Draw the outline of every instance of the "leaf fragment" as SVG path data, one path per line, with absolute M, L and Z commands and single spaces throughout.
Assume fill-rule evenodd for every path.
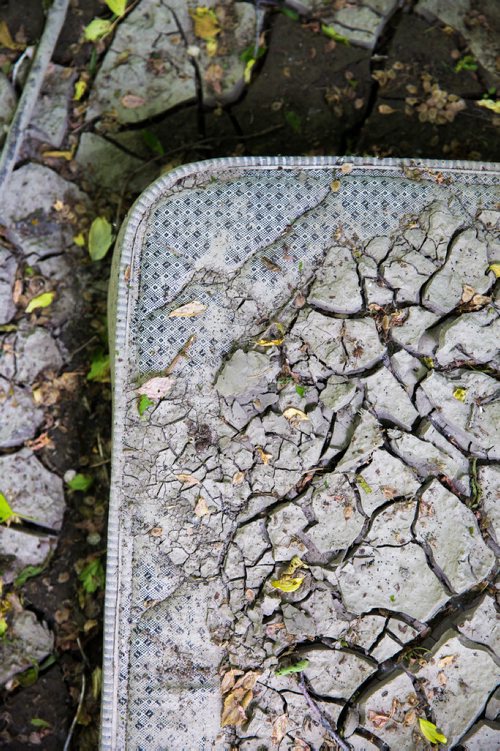
M 73 478 L 66 483 L 71 490 L 86 492 L 93 484 L 93 479 L 90 475 L 86 475 L 81 473 L 77 473 Z
M 285 713 L 277 717 L 274 721 L 272 725 L 272 731 L 271 742 L 278 747 L 286 734 L 288 725 L 288 717 Z
M 14 587 L 22 587 L 29 579 L 39 575 L 45 568 L 42 566 L 27 565 L 17 576 L 14 581 Z
M 199 518 L 201 518 L 206 515 L 210 515 L 211 513 L 206 501 L 202 496 L 199 496 L 197 503 L 194 510 L 195 515 Z
M 210 8 L 204 6 L 200 6 L 189 12 L 193 22 L 195 36 L 208 43 L 211 42 L 210 48 L 207 47 L 208 54 L 215 54 L 216 50 L 216 42 L 214 46 L 215 38 L 220 34 L 221 30 L 216 13 Z
M 260 339 L 256 341 L 256 345 L 263 347 L 279 346 L 283 343 L 284 339 L 285 338 L 279 338 L 277 339 Z
M 171 318 L 180 317 L 178 318 L 189 317 L 195 317 L 203 314 L 206 310 L 208 306 L 196 300 L 192 301 L 192 302 L 185 304 L 174 310 L 170 312 L 168 317 Z
M 92 381 L 100 383 L 108 383 L 110 380 L 110 359 L 109 354 L 100 349 L 93 354 L 91 362 L 91 366 L 86 378 L 88 381 Z
M 182 483 L 189 486 L 196 485 L 200 485 L 200 480 L 194 476 L 190 474 L 186 473 L 175 474 L 176 479 Z
M 136 109 L 144 105 L 146 101 L 143 97 L 135 94 L 126 94 L 120 100 L 123 107 L 127 109 Z
M 5 523 L 8 527 L 11 522 L 19 521 L 19 517 L 17 515 L 10 506 L 4 494 L 0 491 L 0 523 Z
M 89 231 L 88 245 L 89 255 L 93 261 L 98 261 L 103 259 L 106 255 L 113 242 L 112 226 L 105 217 L 96 217 L 93 221 Z
M 109 20 L 95 18 L 84 28 L 84 40 L 94 42 L 100 40 L 110 32 L 112 28 L 112 22 Z
M 84 566 L 78 577 L 83 586 L 84 590 L 88 593 L 92 594 L 104 586 L 105 578 L 104 569 L 100 559 L 96 558 Z
M 484 100 L 477 101 L 476 104 L 481 107 L 488 109 L 492 111 L 496 114 L 500 114 L 500 100 L 495 101 L 490 99 L 482 99 Z
M 300 672 L 308 667 L 309 663 L 309 659 L 303 659 L 289 666 L 279 668 L 274 671 L 277 676 L 282 676 L 294 673 Z
M 492 271 L 494 273 L 495 277 L 499 278 L 500 276 L 500 262 L 496 262 L 491 264 L 490 264 L 487 269 L 487 273 L 488 272 Z
M 395 113 L 397 110 L 388 105 L 384 104 L 380 104 L 378 107 L 378 112 L 383 115 L 389 115 Z
M 85 93 L 87 89 L 87 83 L 84 79 L 79 79 L 74 86 L 74 90 L 73 101 L 79 101 Z
M 305 412 L 297 408 L 293 407 L 289 407 L 283 411 L 283 415 L 292 425 L 304 421 L 309 421 L 309 419 Z
M 350 174 L 353 170 L 353 164 L 351 163 L 343 163 L 341 167 L 341 173 L 344 174 Z
M 447 740 L 446 736 L 439 732 L 435 724 L 423 718 L 419 718 L 419 722 L 420 730 L 422 734 L 429 742 L 433 744 L 437 743 L 442 744 L 446 744 Z
M 337 179 L 331 182 L 330 188 L 332 192 L 337 192 L 340 190 L 341 184 L 340 180 Z
M 458 400 L 462 402 L 465 402 L 467 394 L 467 389 L 460 387 L 458 387 L 454 389 L 453 393 L 453 397 Z
M 264 465 L 268 465 L 270 460 L 271 458 L 272 460 L 272 454 L 268 453 L 266 453 L 262 447 L 258 447 L 255 449 Z
M 138 414 L 142 417 L 149 407 L 153 406 L 156 403 L 150 397 L 145 394 L 142 394 L 139 399 L 137 404 Z
M 30 313 L 37 309 L 45 308 L 51 305 L 55 297 L 55 291 L 46 292 L 36 296 L 30 300 L 26 308 L 26 313 Z
M 140 395 L 145 395 L 151 399 L 161 399 L 171 390 L 174 384 L 174 378 L 167 376 L 165 377 L 153 377 L 140 386 L 136 392 Z
M 104 0 L 109 9 L 117 16 L 122 16 L 126 9 L 127 0 Z
M 271 586 L 284 592 L 291 592 L 295 591 L 300 587 L 303 582 L 305 577 L 301 576 L 299 577 L 282 577 L 278 579 L 271 582 Z
M 350 44 L 349 39 L 345 36 L 336 31 L 336 29 L 331 25 L 321 24 L 321 31 L 324 35 L 338 43 L 344 44 L 348 47 Z
M 4 20 L 0 20 L 0 47 L 3 47 L 12 50 L 20 51 L 25 49 L 26 45 L 18 43 L 13 39 L 8 28 L 7 24 Z
M 371 487 L 368 483 L 363 477 L 362 475 L 357 475 L 356 478 L 356 482 L 362 489 L 365 493 L 369 494 L 373 492 Z

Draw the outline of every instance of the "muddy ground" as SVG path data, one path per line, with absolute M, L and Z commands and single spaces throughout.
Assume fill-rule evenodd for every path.
M 497 77 L 470 53 L 467 38 L 449 25 L 415 14 L 415 2 L 406 2 L 391 16 L 373 49 L 339 43 L 322 35 L 318 21 L 272 10 L 266 18 L 263 34 L 266 52 L 256 63 L 250 85 L 234 103 L 209 108 L 195 99 L 128 128 L 121 126 L 104 135 L 123 152 L 147 163 L 146 175 L 183 163 L 217 156 L 278 154 L 287 155 L 365 154 L 445 159 L 500 160 L 497 114 L 475 103 L 496 93 Z M 36 454 L 47 467 L 61 476 L 69 469 L 91 470 L 95 481 L 91 492 L 67 491 L 67 511 L 55 551 L 46 569 L 13 590 L 22 605 L 46 623 L 55 636 L 54 656 L 16 676 L 2 691 L 0 715 L 0 747 L 17 751 L 37 748 L 49 751 L 64 748 L 73 722 L 73 736 L 68 747 L 84 751 L 97 748 L 99 715 L 99 669 L 101 654 L 103 587 L 87 593 L 77 575 L 89 560 L 104 560 L 110 445 L 110 383 L 87 381 L 88 366 L 96 351 L 106 346 L 106 282 L 110 261 L 94 267 L 82 256 L 74 265 L 82 302 L 78 317 L 66 325 L 62 334 L 67 349 L 74 354 L 70 369 L 79 376 L 70 391 L 63 390 L 48 408 L 47 439 Z M 95 44 L 82 42 L 82 30 L 97 14 L 107 15 L 100 0 L 73 0 L 53 61 L 75 70 L 75 78 L 84 74 L 90 89 L 110 41 Z M 23 147 L 22 162 L 44 163 L 81 186 L 91 196 L 96 212 L 105 211 L 118 225 L 135 196 L 125 179 L 118 190 L 92 184 L 82 166 L 66 160 L 43 158 L 41 144 L 29 139 Z M 5 21 L 13 38 L 25 45 L 37 43 L 45 20 L 40 0 L 0 0 L 0 18 Z M 492 1 L 471 0 L 465 28 L 481 26 L 500 34 L 500 6 Z M 64 149 L 96 127 L 78 103 L 73 103 Z M 152 153 L 120 138 L 122 131 L 138 132 L 147 128 L 161 146 L 161 153 Z M 429 100 L 434 85 L 449 103 L 462 99 L 466 106 L 440 120 Z M 21 53 L 4 48 L 0 50 L 3 69 L 8 70 Z

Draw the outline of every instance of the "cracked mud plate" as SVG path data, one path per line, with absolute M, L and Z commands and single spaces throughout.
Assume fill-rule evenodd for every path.
M 157 180 L 137 201 L 117 242 L 112 316 L 114 323 L 114 441 L 106 603 L 102 748 L 183 751 L 272 748 L 317 749 L 337 736 L 349 748 L 427 748 L 417 719 L 434 720 L 453 745 L 467 734 L 495 733 L 490 700 L 499 673 L 493 655 L 494 605 L 486 587 L 493 578 L 498 537 L 491 508 L 497 474 L 499 409 L 496 387 L 498 321 L 493 264 L 499 260 L 497 167 L 492 165 L 325 158 L 215 160 L 183 167 Z M 427 641 L 430 620 L 437 637 Z

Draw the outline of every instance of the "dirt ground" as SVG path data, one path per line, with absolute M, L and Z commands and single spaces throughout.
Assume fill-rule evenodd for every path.
M 145 126 L 161 143 L 162 156 L 148 156 L 154 169 L 217 156 L 278 154 L 287 155 L 365 154 L 446 159 L 499 160 L 498 115 L 474 104 L 484 96 L 495 97 L 496 78 L 477 61 L 461 66 L 457 63 L 470 54 L 467 39 L 451 27 L 413 14 L 415 2 L 406 2 L 391 18 L 373 49 L 336 43 L 321 33 L 316 20 L 270 11 L 263 31 L 267 53 L 257 61 L 251 84 L 238 100 L 229 105 L 207 108 L 194 101 L 132 127 L 132 131 Z M 84 263 L 75 265 L 74 275 L 81 275 L 83 314 L 64 330 L 65 346 L 74 353 L 71 370 L 79 374 L 77 385 L 51 405 L 50 443 L 37 453 L 43 464 L 61 476 L 71 467 L 92 468 L 94 480 L 91 494 L 75 491 L 67 492 L 67 509 L 55 552 L 46 569 L 16 589 L 18 598 L 55 634 L 55 657 L 21 674 L 1 691 L 0 747 L 17 751 L 35 748 L 52 751 L 65 747 L 89 751 L 98 747 L 100 673 L 103 603 L 103 587 L 90 594 L 82 588 L 78 575 L 87 561 L 104 559 L 106 543 L 106 509 L 109 481 L 111 395 L 109 382 L 92 382 L 85 379 L 93 352 L 106 345 L 106 282 L 110 261 L 97 267 Z M 100 0 L 73 0 L 53 61 L 75 69 L 77 75 L 87 74 L 90 86 L 109 43 L 97 45 L 82 41 L 82 28 L 106 9 Z M 21 159 L 47 164 L 91 193 L 94 204 L 121 222 L 135 195 L 128 190 L 105 191 L 88 185 L 85 173 L 64 161 L 43 162 L 38 145 L 27 142 Z M 40 0 L 0 0 L 0 18 L 5 21 L 12 36 L 26 44 L 36 44 L 45 22 Z M 443 123 L 438 122 L 428 102 L 432 85 L 467 104 Z M 500 33 L 500 4 L 489 1 L 472 0 L 468 25 L 481 24 Z M 76 108 L 70 119 L 68 140 L 92 129 Z M 3 63 L 15 61 L 17 53 L 1 49 Z M 64 746 L 74 722 L 71 744 Z M 119 132 L 108 136 L 117 143 Z M 33 723 L 33 718 L 42 718 L 44 723 Z

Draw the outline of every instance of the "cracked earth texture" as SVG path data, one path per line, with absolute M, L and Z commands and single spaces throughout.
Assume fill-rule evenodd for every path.
M 131 301 L 129 348 L 116 354 L 126 362 L 125 430 L 119 448 L 121 505 L 120 660 L 117 706 L 127 706 L 127 718 L 120 723 L 118 746 L 149 747 L 270 749 L 277 738 L 284 748 L 336 748 L 332 727 L 351 748 L 426 749 L 417 719 L 431 718 L 447 737 L 449 747 L 463 747 L 465 736 L 499 738 L 486 713 L 499 679 L 494 588 L 498 532 L 486 505 L 498 459 L 498 403 L 495 275 L 488 269 L 497 251 L 495 191 L 481 180 L 474 190 L 455 173 L 444 179 L 431 171 L 422 179 L 349 165 L 346 170 L 285 168 L 277 171 L 240 167 L 181 178 L 145 211 L 130 271 Z M 175 360 L 166 395 L 138 415 L 137 388 Z M 296 555 L 300 585 L 284 592 L 274 586 Z M 219 725 L 238 693 L 238 679 L 251 692 L 221 732 Z M 203 303 L 200 316 L 185 319 L 170 314 L 193 299 Z M 471 318 L 484 328 L 480 338 L 464 322 Z M 300 677 L 280 671 L 303 661 Z M 190 343 L 179 362 L 179 342 Z
M 172 392 L 139 420 L 134 379 L 129 395 L 127 450 L 124 577 L 135 567 L 121 657 L 135 678 L 129 696 L 120 689 L 120 712 L 131 714 L 118 743 L 155 748 L 151 733 L 176 738 L 168 747 L 199 748 L 201 726 L 220 748 L 336 749 L 336 728 L 352 749 L 426 748 L 416 721 L 425 716 L 440 726 L 452 748 L 483 751 L 500 746 L 494 556 L 500 541 L 498 501 L 498 311 L 490 262 L 498 260 L 498 208 L 483 180 L 455 189 L 437 174 L 406 169 L 409 199 L 392 225 L 385 184 L 353 213 L 348 196 L 358 177 L 354 174 L 280 174 L 281 193 L 262 215 L 252 176 L 242 175 L 230 207 L 247 221 L 226 228 L 215 186 L 200 184 L 200 196 L 219 212 L 217 237 L 205 244 L 196 187 L 187 181 L 160 219 L 175 227 L 178 209 L 187 210 L 187 220 L 171 239 L 174 250 L 182 234 L 191 255 L 164 259 L 176 273 L 144 265 L 140 295 L 146 301 L 135 320 L 140 380 L 161 369 L 191 334 L 190 321 L 168 318 L 168 311 L 194 298 L 207 305 L 200 337 L 175 362 Z M 97 49 L 81 42 L 83 26 L 104 9 L 98 0 L 74 0 L 0 210 L 0 490 L 23 517 L 21 525 L 0 526 L 1 564 L 8 634 L 0 643 L 3 698 L 0 745 L 12 749 L 62 749 L 83 688 L 74 748 L 96 748 L 101 594 L 84 594 L 76 578 L 84 563 L 102 557 L 107 485 L 106 386 L 85 387 L 89 342 L 101 339 L 105 279 L 72 240 L 100 212 L 121 221 L 132 197 L 165 169 L 209 155 L 371 153 L 383 156 L 496 159 L 498 115 L 476 104 L 498 85 L 498 10 L 494 4 L 472 0 L 289 1 L 300 21 L 247 2 L 207 1 L 221 24 L 214 56 L 195 32 L 190 14 L 197 2 L 141 0 Z M 0 15 L 21 45 L 36 43 L 45 22 L 39 1 L 0 0 Z M 21 52 L 0 48 L 0 145 L 14 111 L 27 66 L 10 68 Z M 237 712 L 246 720 L 219 733 L 220 711 L 238 680 L 251 687 L 252 702 Z M 271 586 L 296 554 L 303 562 L 301 587 L 286 594 Z M 92 493 L 67 493 L 61 479 L 74 468 L 94 474 Z M 253 47 L 258 32 L 267 49 L 245 83 L 242 53 Z M 55 304 L 28 317 L 23 310 L 33 295 L 55 289 Z M 349 47 L 321 35 L 321 23 L 332 25 L 351 42 Z M 70 101 L 80 75 L 90 84 L 82 102 Z M 275 670 L 308 660 L 301 674 L 277 675 Z M 22 584 L 15 583 L 28 566 L 44 572 Z M 476 69 L 453 69 L 470 53 Z M 226 263 L 235 246 L 241 254 L 232 269 Z M 276 346 L 255 346 L 258 339 L 284 341 Z M 49 721 L 49 728 L 30 724 L 36 715 Z M 258 252 L 250 229 L 261 226 Z M 68 158 L 49 156 L 53 149 L 68 149 Z M 193 205 L 185 207 L 182 191 L 192 191 Z M 331 191 L 331 177 L 340 178 L 340 192 Z M 37 683 L 24 682 L 35 667 Z M 263 193 L 274 191 L 272 173 Z M 152 686 L 158 698 L 147 706 Z

